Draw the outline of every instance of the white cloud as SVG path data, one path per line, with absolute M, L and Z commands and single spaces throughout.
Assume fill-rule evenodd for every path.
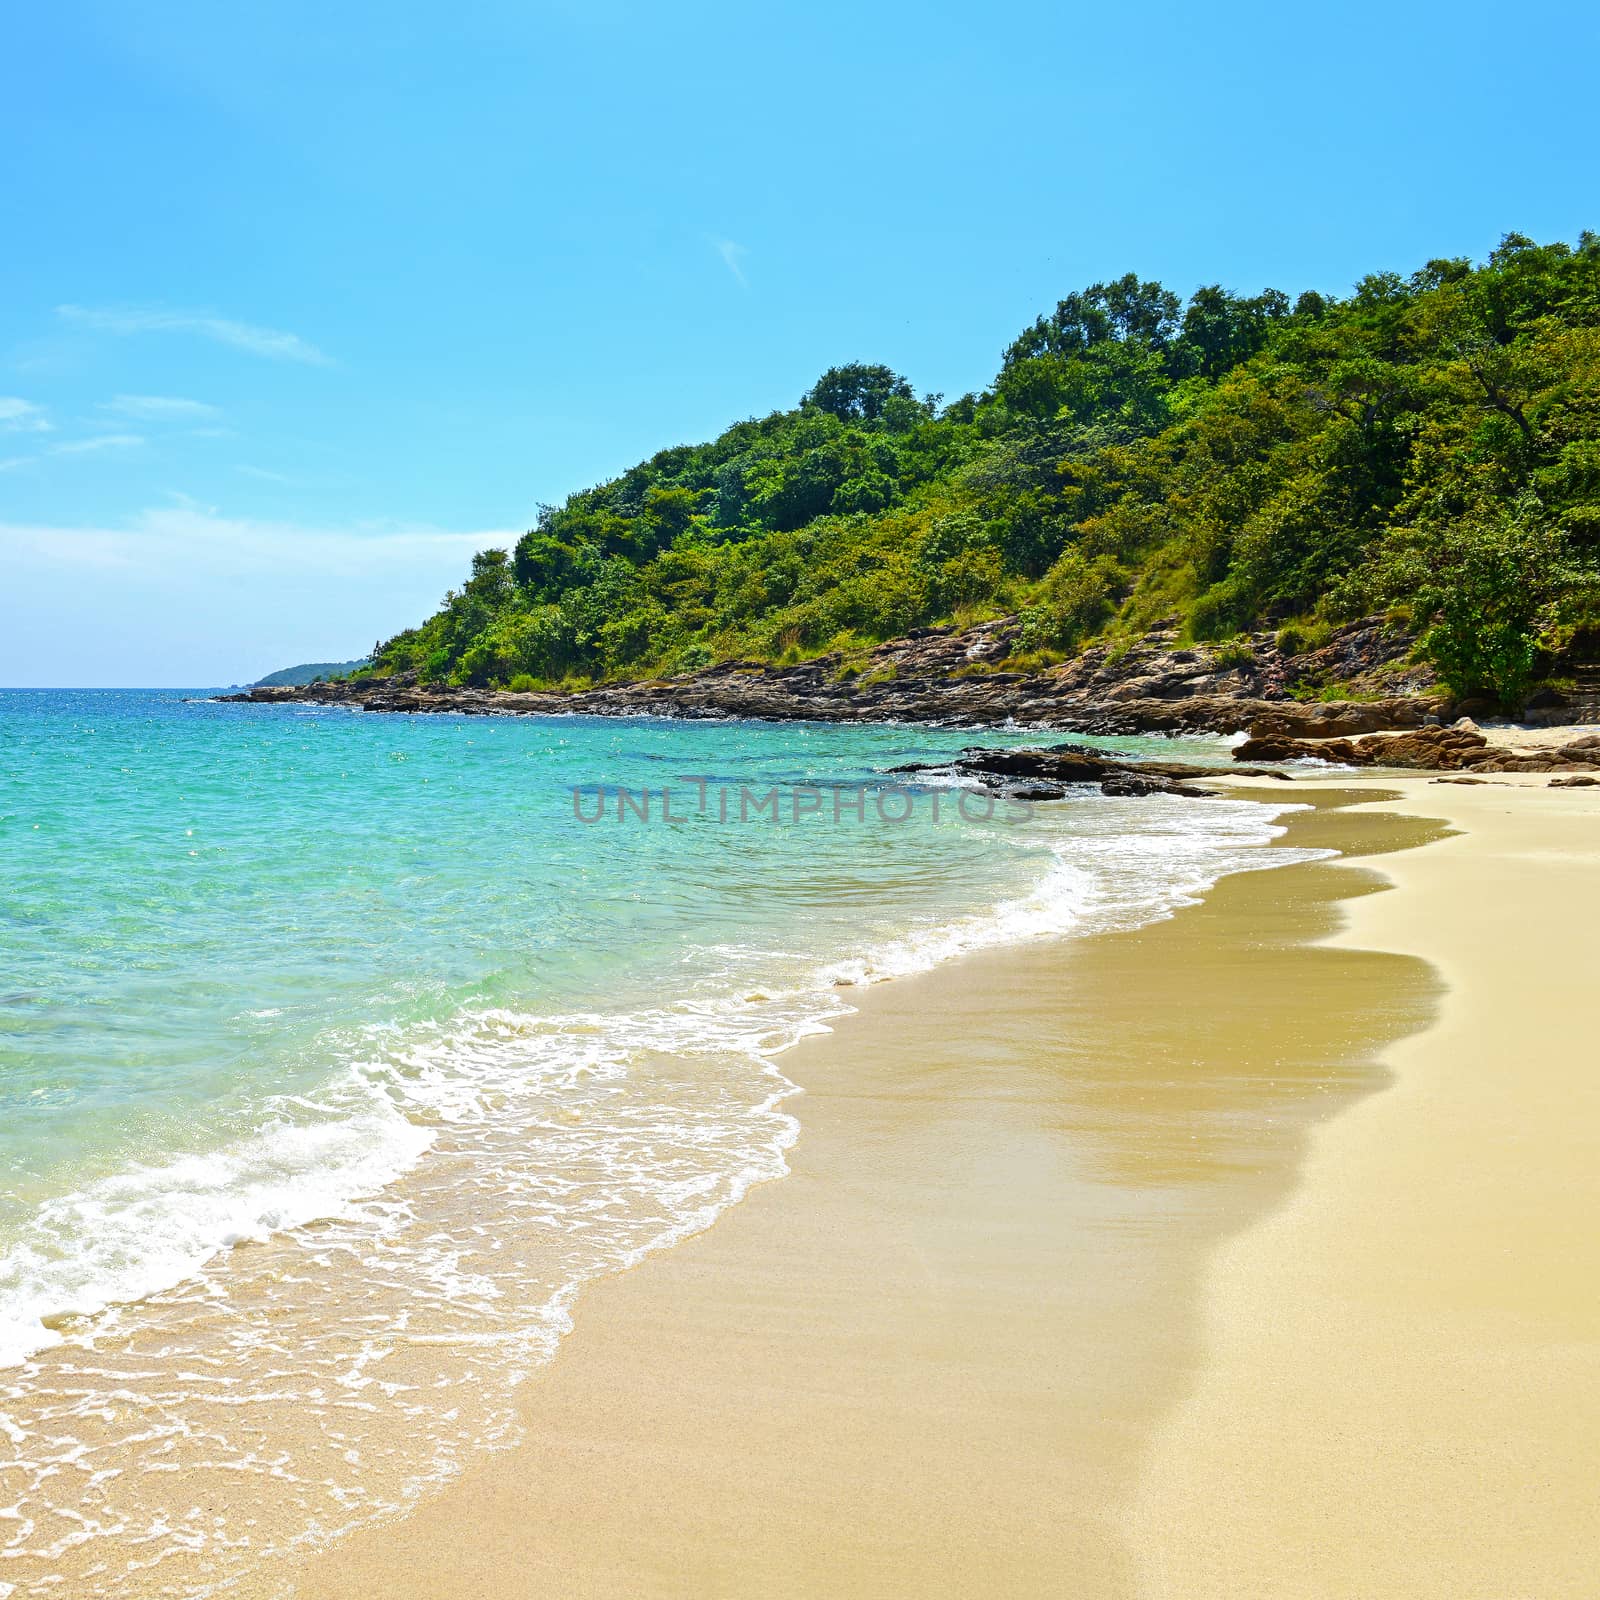
M 463 578 L 471 555 L 490 546 L 509 548 L 519 535 L 515 529 L 460 532 L 378 523 L 326 528 L 224 516 L 184 495 L 174 494 L 176 505 L 145 510 L 120 527 L 0 523 L 0 551 L 25 552 L 40 560 L 65 565 L 138 566 L 158 575 L 165 567 L 235 576 L 262 571 L 320 577 L 360 577 L 417 560 L 432 566 L 441 558 L 459 562 Z
M 144 395 L 118 395 L 108 402 L 102 402 L 99 408 L 141 421 L 193 421 L 220 416 L 219 408 L 212 405 L 188 398 Z
M 289 477 L 281 473 L 249 464 L 240 463 L 235 467 L 239 473 L 261 480 L 281 485 L 289 485 L 292 481 Z
M 212 684 L 246 681 L 293 662 L 346 659 L 433 612 L 447 588 L 460 586 L 477 550 L 514 543 L 515 530 L 450 531 L 427 526 L 369 523 L 321 526 L 236 518 L 174 493 L 171 502 L 108 525 L 0 522 L 0 570 L 6 573 L 7 626 L 0 629 L 0 684 Z
M 39 406 L 18 397 L 9 396 L 0 396 L 0 432 L 50 432 L 52 425 Z
M 130 434 L 113 434 L 96 436 L 78 440 L 63 442 L 53 446 L 50 453 L 60 455 L 72 455 L 98 452 L 106 450 L 135 448 L 143 445 L 145 441 L 142 436 Z
M 713 239 L 711 242 L 727 268 L 742 288 L 748 288 L 748 283 L 744 272 L 742 263 L 749 253 L 747 247 L 728 239 Z
M 66 440 L 48 446 L 41 454 L 0 460 L 0 472 L 12 470 L 28 464 L 41 462 L 55 456 L 76 456 L 111 451 L 134 449 L 143 446 L 146 442 L 143 436 L 124 433 L 99 435 L 73 440 Z
M 295 334 L 231 320 L 210 313 L 165 310 L 154 308 L 93 308 L 67 304 L 56 308 L 63 319 L 95 330 L 123 336 L 147 333 L 189 333 L 261 357 L 313 365 L 330 365 L 332 359 L 314 345 Z
M 169 490 L 166 495 L 177 505 L 187 510 L 205 515 L 214 516 L 218 514 L 218 507 L 209 505 L 181 491 Z

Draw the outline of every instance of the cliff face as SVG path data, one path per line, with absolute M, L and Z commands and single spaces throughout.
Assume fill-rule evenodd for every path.
M 923 629 L 876 647 L 858 671 L 831 655 L 785 667 L 733 661 L 680 677 L 607 685 L 582 691 L 521 693 L 421 684 L 412 673 L 348 683 L 255 689 L 223 698 L 269 704 L 296 701 L 351 705 L 374 711 L 515 714 L 667 715 L 694 718 L 940 723 L 976 726 L 1010 724 L 1100 734 L 1241 731 L 1271 712 L 1290 717 L 1301 736 L 1324 737 L 1420 726 L 1442 701 L 1426 671 L 1406 663 L 1409 641 L 1371 620 L 1338 630 L 1319 649 L 1286 656 L 1268 632 L 1231 642 L 1227 649 L 1179 645 L 1175 630 L 1157 630 L 1123 651 L 1094 647 L 1064 665 L 1026 674 L 999 668 L 1015 649 L 1016 624 L 1008 618 L 967 629 Z M 1333 685 L 1359 699 L 1296 701 L 1291 691 Z

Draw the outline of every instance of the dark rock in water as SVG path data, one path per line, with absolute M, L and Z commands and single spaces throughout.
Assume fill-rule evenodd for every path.
M 1122 771 L 1102 779 L 1100 786 L 1102 794 L 1117 797 L 1142 797 L 1152 795 L 1179 795 L 1194 798 L 1209 798 L 1208 791 L 1183 787 L 1182 781 L 1131 771 Z
M 1180 794 L 1203 798 L 1208 791 L 1183 788 L 1184 780 L 1238 776 L 1267 776 L 1288 780 L 1285 773 L 1260 768 L 1224 769 L 1187 763 L 1132 760 L 1088 747 L 1059 745 L 1048 748 L 966 749 L 948 763 L 916 763 L 890 769 L 896 773 L 933 772 L 967 778 L 989 790 L 1016 799 L 1062 798 L 1065 784 L 1097 784 L 1107 795 L 1137 797 L 1155 794 Z

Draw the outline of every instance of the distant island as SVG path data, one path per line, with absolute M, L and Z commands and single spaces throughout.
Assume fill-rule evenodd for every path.
M 1600 658 L 1600 237 L 1586 231 L 1573 246 L 1508 234 L 1486 263 L 1434 258 L 1412 273 L 1373 272 L 1345 296 L 1201 287 L 1188 300 L 1134 273 L 1069 294 L 1010 343 L 990 388 L 945 402 L 885 366 L 856 363 L 829 369 L 793 409 L 736 423 L 711 442 L 664 449 L 614 479 L 545 509 L 512 551 L 484 550 L 435 616 L 381 644 L 363 674 L 462 690 L 570 690 L 695 673 L 740 661 L 771 667 L 825 661 L 829 681 L 858 682 L 883 669 L 874 647 L 925 628 L 1007 620 L 1005 660 L 972 661 L 971 670 L 1039 674 L 1099 644 L 1114 661 L 1156 630 L 1245 660 L 1267 629 L 1283 660 L 1316 654 L 1359 618 L 1381 617 L 1407 637 L 1412 658 L 1457 696 L 1513 708 L 1584 685 Z M 1360 691 L 1331 671 L 1294 692 L 1331 697 Z M 325 677 L 347 669 L 332 665 L 291 670 Z
M 307 663 L 285 668 L 258 679 L 248 687 L 304 686 L 317 681 L 342 677 L 369 665 L 369 660 L 363 659 L 341 662 Z

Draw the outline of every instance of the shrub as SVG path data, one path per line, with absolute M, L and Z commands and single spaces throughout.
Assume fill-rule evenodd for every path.
M 713 665 L 715 660 L 715 653 L 710 646 L 701 641 L 688 645 L 677 652 L 671 665 L 677 670 L 688 672 L 698 671 Z
M 1332 624 L 1324 620 L 1290 622 L 1280 629 L 1276 637 L 1276 646 L 1280 654 L 1291 657 L 1314 651 L 1327 644 L 1332 634 Z
M 1242 583 L 1237 578 L 1228 578 L 1211 586 L 1192 603 L 1189 615 L 1189 630 L 1194 638 L 1202 640 L 1225 638 L 1237 633 L 1249 620 L 1249 602 Z
M 1019 648 L 1023 651 L 1074 649 L 1091 632 L 1105 622 L 1112 613 L 1112 588 L 1121 571 L 1109 557 L 1087 560 L 1080 551 L 1072 550 L 1063 555 L 1051 568 L 1040 585 L 1034 603 L 1020 612 Z
M 1003 664 L 1006 671 L 1028 674 L 1040 672 L 1052 666 L 1058 665 L 1064 658 L 1061 652 L 1048 649 L 1039 649 L 1019 652 L 1007 658 Z

